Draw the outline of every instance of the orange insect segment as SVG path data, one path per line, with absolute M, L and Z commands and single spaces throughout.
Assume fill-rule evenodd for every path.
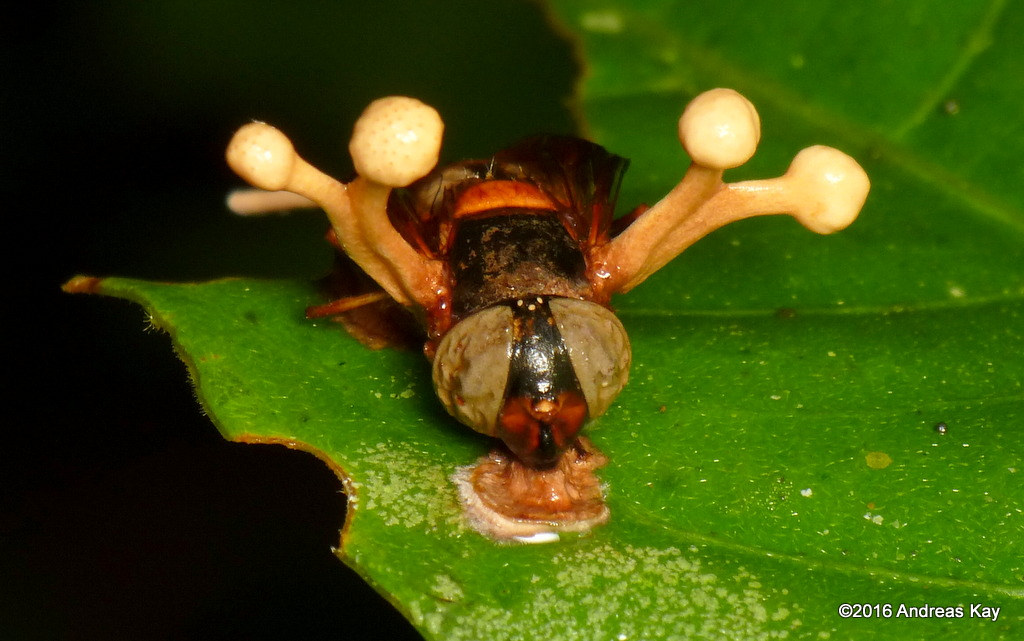
M 557 209 L 553 201 L 537 187 L 529 183 L 507 180 L 489 180 L 470 187 L 460 195 L 455 205 L 454 217 L 457 218 L 492 210 L 507 208 L 536 209 L 552 211 Z

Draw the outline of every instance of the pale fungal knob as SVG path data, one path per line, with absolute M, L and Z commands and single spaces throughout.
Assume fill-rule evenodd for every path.
M 731 89 L 718 88 L 701 93 L 688 104 L 679 121 L 679 138 L 694 164 L 723 171 L 743 164 L 754 154 L 760 138 L 760 121 L 756 109 L 744 96 Z
M 226 154 L 228 163 L 237 174 L 254 186 L 266 190 L 274 191 L 286 189 L 291 181 L 297 155 L 291 142 L 281 131 L 265 123 L 254 122 L 241 127 L 236 133 L 229 144 Z
M 804 226 L 813 231 L 823 234 L 831 233 L 845 228 L 855 220 L 868 195 L 870 183 L 866 173 L 853 158 L 833 148 L 825 146 L 811 146 L 797 154 L 783 178 L 792 194 L 791 198 L 798 203 L 793 214 Z
M 437 111 L 412 97 L 393 96 L 376 100 L 365 109 L 355 125 L 349 149 L 357 173 L 370 181 L 392 187 L 406 186 L 430 172 L 438 161 L 444 125 Z

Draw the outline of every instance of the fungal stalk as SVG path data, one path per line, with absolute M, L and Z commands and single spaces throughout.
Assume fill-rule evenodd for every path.
M 444 123 L 434 109 L 412 98 L 388 97 L 372 102 L 356 122 L 349 149 L 359 177 L 346 185 L 322 173 L 299 156 L 288 138 L 276 128 L 261 122 L 254 122 L 244 126 L 235 134 L 227 150 L 228 164 L 242 177 L 260 190 L 293 192 L 303 200 L 284 195 L 271 197 L 262 194 L 236 193 L 229 203 L 246 213 L 264 212 L 283 205 L 300 206 L 311 200 L 326 212 L 340 247 L 396 301 L 402 305 L 428 307 L 433 303 L 441 286 L 441 265 L 416 251 L 389 222 L 387 214 L 388 196 L 393 188 L 406 186 L 430 172 L 437 163 Z
M 604 276 L 602 286 L 611 293 L 627 292 L 642 282 L 702 237 L 729 223 L 754 216 L 778 214 L 789 214 L 811 231 L 826 234 L 841 230 L 853 222 L 865 201 L 869 188 L 869 181 L 864 171 L 851 157 L 833 148 L 822 146 L 809 147 L 797 154 L 786 173 L 778 178 L 727 184 L 722 181 L 723 171 L 743 165 L 753 155 L 760 140 L 760 119 L 754 107 L 745 97 L 730 89 L 713 89 L 698 96 L 685 109 L 679 121 L 679 139 L 693 162 L 682 181 L 659 202 L 644 212 L 620 234 L 603 247 L 596 249 L 592 258 L 593 269 Z

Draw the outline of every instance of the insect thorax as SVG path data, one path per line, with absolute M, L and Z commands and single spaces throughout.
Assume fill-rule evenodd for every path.
M 531 295 L 556 296 L 575 298 L 585 297 L 590 287 L 586 277 L 586 266 L 583 254 L 554 211 L 511 208 L 501 208 L 460 221 L 450 252 L 450 262 L 454 284 L 452 292 L 453 314 L 459 318 L 495 303 Z

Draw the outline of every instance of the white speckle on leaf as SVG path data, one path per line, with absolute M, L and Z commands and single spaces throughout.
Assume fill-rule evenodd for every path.
M 456 602 L 464 599 L 464 593 L 460 585 L 450 576 L 446 574 L 440 574 L 435 577 L 434 583 L 430 587 L 432 594 L 445 601 L 450 602 Z
M 447 531 L 451 537 L 467 532 L 462 522 L 455 492 L 448 482 L 442 468 L 406 443 L 379 444 L 359 450 L 359 456 L 365 467 L 359 474 L 360 497 L 367 500 L 361 511 L 372 512 L 388 526 L 424 529 L 431 531 Z
M 426 597 L 410 610 L 439 637 L 451 640 L 491 638 L 494 629 L 523 631 L 508 638 L 531 638 L 535 631 L 543 628 L 545 638 L 642 639 L 676 635 L 680 638 L 723 639 L 782 639 L 799 624 L 794 617 L 803 609 L 775 590 L 764 588 L 761 581 L 742 567 L 720 572 L 710 572 L 701 554 L 689 555 L 678 549 L 606 544 L 574 545 L 554 555 L 545 565 L 552 570 L 549 575 L 529 577 L 529 590 L 511 592 L 520 596 L 515 606 L 477 604 L 468 610 Z M 446 613 L 438 628 L 431 614 Z M 656 620 L 648 617 L 653 607 L 659 612 Z M 579 616 L 581 606 L 586 612 L 586 617 Z
M 622 16 L 617 12 L 609 10 L 597 10 L 585 12 L 580 19 L 580 24 L 584 30 L 596 33 L 613 34 L 617 34 L 622 32 L 624 27 Z
M 863 518 L 872 522 L 877 525 L 881 525 L 884 519 L 884 517 L 880 515 L 874 515 L 869 512 L 864 514 Z

